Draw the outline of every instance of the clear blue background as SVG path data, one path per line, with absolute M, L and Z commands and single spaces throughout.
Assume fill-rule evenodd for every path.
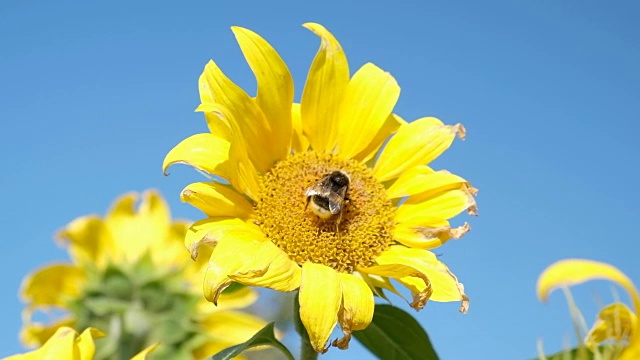
M 168 150 L 186 136 L 206 130 L 203 116 L 192 112 L 198 104 L 197 79 L 207 59 L 214 58 L 231 78 L 253 94 L 255 83 L 229 28 L 232 24 L 252 28 L 271 42 L 290 66 L 299 98 L 309 65 L 320 42 L 300 24 L 309 21 L 322 23 L 336 35 L 345 49 L 353 71 L 370 60 L 394 75 L 403 90 L 395 111 L 408 120 L 431 114 L 449 123 L 463 122 L 468 130 L 467 141 L 459 141 L 433 166 L 459 173 L 479 188 L 479 218 L 459 217 L 455 222 L 471 221 L 473 229 L 466 237 L 436 250 L 466 286 L 472 301 L 468 315 L 457 313 L 458 304 L 431 303 L 415 316 L 425 325 L 442 359 L 486 358 L 523 359 L 536 356 L 536 340 L 542 339 L 547 352 L 561 350 L 573 331 L 561 292 L 542 305 L 535 297 L 536 276 L 550 263 L 566 257 L 585 257 L 613 263 L 640 283 L 638 222 L 640 197 L 638 188 L 640 89 L 640 30 L 637 1 L 468 1 L 464 2 L 336 1 L 307 2 L 245 1 L 170 2 L 148 1 L 38 1 L 4 0 L 0 6 L 0 116 L 2 228 L 0 326 L 0 356 L 22 351 L 17 338 L 22 306 L 17 294 L 22 276 L 43 264 L 67 259 L 65 251 L 54 244 L 51 235 L 75 217 L 91 213 L 104 213 L 115 197 L 130 190 L 160 189 L 170 202 L 175 217 L 199 219 L 199 213 L 177 199 L 180 189 L 201 176 L 187 166 L 175 166 L 170 177 L 161 176 L 161 161 Z M 599 305 L 611 301 L 612 286 L 598 282 L 576 288 L 574 292 L 590 324 Z M 354 342 L 348 353 L 333 349 L 322 358 L 368 358 L 372 356 Z M 394 303 L 410 310 L 399 298 Z

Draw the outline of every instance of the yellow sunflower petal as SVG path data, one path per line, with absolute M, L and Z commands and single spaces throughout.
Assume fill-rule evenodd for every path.
M 464 187 L 459 190 L 448 190 L 436 195 L 430 195 L 426 196 L 416 195 L 408 198 L 403 204 L 398 207 L 395 220 L 399 223 L 412 221 L 417 218 L 426 218 L 449 219 L 454 217 L 465 210 L 469 210 L 471 214 L 475 214 L 475 207 L 476 205 L 473 193 Z
M 585 343 L 592 349 L 602 342 L 611 339 L 619 342 L 627 339 L 636 331 L 638 324 L 637 317 L 624 303 L 613 303 L 601 309 L 593 326 L 586 337 Z
M 301 107 L 299 103 L 294 103 L 291 110 L 292 114 L 292 120 L 293 134 L 291 144 L 291 148 L 294 152 L 298 153 L 307 151 L 309 145 L 309 141 L 303 133 L 303 129 L 301 115 Z
M 265 321 L 245 312 L 233 311 L 226 311 L 224 312 L 212 314 L 199 321 L 199 324 L 201 329 L 200 333 L 208 336 L 209 340 L 194 350 L 193 355 L 195 359 L 201 359 L 208 358 L 226 348 L 245 342 L 266 325 Z M 242 359 L 242 357 L 236 357 L 233 359 Z
M 111 235 L 102 219 L 96 216 L 84 216 L 74 220 L 63 229 L 56 234 L 56 239 L 62 242 L 69 241 L 69 251 L 75 263 L 91 263 L 99 267 L 103 267 L 113 251 L 114 244 Z
M 241 309 L 251 305 L 258 299 L 258 294 L 252 287 L 243 287 L 230 292 L 222 292 L 218 298 L 219 302 L 217 306 L 212 306 L 210 302 L 204 300 L 198 303 L 198 309 L 201 314 L 212 314 L 214 313 L 237 309 Z
M 231 128 L 228 122 L 215 114 L 210 112 L 204 112 L 206 122 L 211 133 L 220 138 L 230 141 L 231 139 Z M 214 96 L 209 86 L 204 72 L 199 78 L 199 82 L 198 83 L 201 103 L 206 104 L 215 102 Z
M 362 273 L 385 278 L 392 278 L 402 280 L 401 283 L 406 286 L 408 279 L 412 277 L 416 280 L 411 282 L 412 286 L 407 286 L 412 292 L 413 301 L 410 305 L 418 310 L 424 307 L 424 306 L 431 296 L 433 291 L 431 283 L 427 276 L 414 268 L 403 264 L 395 264 L 384 264 L 371 266 L 364 268 L 358 268 L 358 271 Z M 399 295 L 404 298 L 400 293 Z
M 416 166 L 430 163 L 447 149 L 451 144 L 456 135 L 463 139 L 465 132 L 464 127 L 460 124 L 452 126 L 444 125 L 440 120 L 430 117 L 422 118 L 401 126 L 397 132 L 389 141 L 383 150 L 374 167 L 374 175 L 381 181 L 386 181 L 395 178 L 406 170 Z
M 105 223 L 113 237 L 118 253 L 114 257 L 131 260 L 139 259 L 142 255 L 160 242 L 164 242 L 171 224 L 171 219 L 168 207 L 163 198 L 155 191 L 147 191 L 142 194 L 138 208 L 135 208 L 135 203 L 138 197 L 136 193 L 125 194 L 115 201 L 105 218 Z
M 350 158 L 355 156 L 369 146 L 376 136 L 391 113 L 400 95 L 400 88 L 394 78 L 389 74 L 371 63 L 367 63 L 356 72 L 348 84 L 340 109 L 338 139 L 338 151 L 342 157 Z
M 302 267 L 302 276 L 299 294 L 300 310 L 300 317 L 309 335 L 311 344 L 316 351 L 322 353 L 326 352 L 327 348 L 325 347 L 330 335 L 338 320 L 338 312 L 340 308 L 342 298 L 341 283 L 337 272 L 333 269 L 324 265 L 305 262 Z
M 259 188 L 259 181 L 258 170 L 256 166 L 256 161 L 263 161 L 251 158 L 251 152 L 256 152 L 260 144 L 255 144 L 248 140 L 243 133 L 240 126 L 236 120 L 230 121 L 232 131 L 229 152 L 229 160 L 227 164 L 228 179 L 235 188 L 241 191 L 246 195 L 252 198 L 258 194 Z M 210 104 L 203 104 L 198 108 L 204 111 L 212 111 L 222 118 L 229 119 L 234 119 L 234 115 L 226 108 L 220 105 L 208 103 Z M 270 164 L 264 163 L 258 166 L 271 166 Z M 261 134 L 266 138 L 269 138 L 268 133 Z M 265 152 L 270 152 L 265 148 Z M 264 160 L 268 162 L 271 160 Z
M 396 132 L 399 127 L 406 123 L 406 121 L 396 114 L 390 114 L 385 121 L 373 139 L 366 148 L 352 158 L 365 163 L 373 158 L 389 136 Z
M 294 91 L 293 81 L 289 69 L 273 47 L 265 40 L 257 34 L 247 29 L 239 27 L 231 27 L 234 33 L 243 53 L 257 80 L 257 92 L 256 101 L 269 122 L 271 132 L 269 141 L 271 141 L 274 147 L 273 158 L 277 160 L 284 159 L 288 154 L 292 133 L 291 106 L 293 101 Z
M 75 266 L 66 264 L 56 264 L 42 268 L 27 276 L 23 281 L 21 291 L 23 301 L 27 302 L 31 308 L 39 306 L 57 306 L 64 307 L 67 300 L 77 298 L 80 294 L 86 281 L 86 275 L 84 270 Z
M 376 262 L 381 265 L 388 264 L 395 264 L 404 265 L 412 268 L 425 275 L 430 283 L 433 291 L 430 297 L 431 300 L 442 302 L 455 301 L 461 301 L 462 305 L 460 309 L 461 312 L 466 312 L 468 308 L 469 298 L 465 295 L 463 286 L 445 265 L 436 258 L 435 254 L 425 250 L 407 248 L 403 246 L 392 246 L 376 258 Z M 404 277 L 396 278 L 401 283 L 410 288 L 414 287 L 417 290 L 422 291 L 425 287 L 422 280 L 415 277 Z
M 313 23 L 307 23 L 303 25 L 321 38 L 321 44 L 310 68 L 304 88 L 301 103 L 301 112 L 303 131 L 315 151 L 322 152 L 332 152 L 335 145 L 339 119 L 339 113 L 334 109 L 339 109 L 343 95 L 349 81 L 349 70 L 347 60 L 342 48 L 333 35 L 321 25 Z
M 156 343 L 149 346 L 141 351 L 131 358 L 131 360 L 145 360 L 149 354 L 155 350 L 160 344 L 161 343 Z
M 95 350 L 95 346 L 94 339 L 106 336 L 103 332 L 95 328 L 86 328 L 80 335 L 76 340 L 76 346 L 80 356 L 79 358 L 84 360 L 85 359 L 91 360 L 94 358 Z
M 271 135 L 273 130 L 261 110 L 256 101 L 247 94 L 224 74 L 214 61 L 210 61 L 205 67 L 204 74 L 207 84 L 213 95 L 215 103 L 225 109 L 227 113 L 220 117 L 229 124 L 233 135 L 232 144 L 236 144 L 237 139 L 241 139 L 251 146 L 245 149 L 251 161 L 257 170 L 262 173 L 266 172 L 273 164 L 278 159 L 274 152 L 272 140 L 264 134 Z
M 20 359 L 27 360 L 50 359 L 88 360 L 93 359 L 94 352 L 95 348 L 93 340 L 100 337 L 104 336 L 104 333 L 94 328 L 87 328 L 79 337 L 77 332 L 73 329 L 68 327 L 62 327 L 57 329 L 54 335 L 40 348 L 27 353 L 15 355 L 5 358 L 5 360 L 16 360 Z
M 76 321 L 72 318 L 67 318 L 61 319 L 53 323 L 45 325 L 40 323 L 31 323 L 30 320 L 31 315 L 28 315 L 27 323 L 22 328 L 20 332 L 20 339 L 23 345 L 30 347 L 40 346 L 46 342 L 60 327 L 74 327 Z
M 182 141 L 171 150 L 166 156 L 163 162 L 163 171 L 166 175 L 168 167 L 177 163 L 181 163 L 189 165 L 199 170 L 224 178 L 228 178 L 226 166 L 229 159 L 229 154 L 230 142 L 221 136 L 208 133 L 204 133 L 191 136 Z
M 270 241 L 266 241 L 263 234 L 259 231 L 249 231 L 245 229 L 240 231 L 226 231 L 214 249 L 205 275 L 204 286 L 205 297 L 215 304 L 218 300 L 220 293 L 234 281 L 249 286 L 267 287 L 279 291 L 292 291 L 300 286 L 300 267 L 289 259 L 285 253 Z
M 363 281 L 365 281 L 372 291 L 375 294 L 380 297 L 384 297 L 384 294 L 379 292 L 380 289 L 384 289 L 388 290 L 402 298 L 404 297 L 394 286 L 389 279 L 389 278 L 373 274 L 366 273 L 358 271 L 353 274 L 361 277 Z
M 432 249 L 440 246 L 449 240 L 454 239 L 459 239 L 470 230 L 470 225 L 466 222 L 461 226 L 454 228 L 450 227 L 448 221 L 438 219 L 432 223 L 443 222 L 445 225 L 439 226 L 423 225 L 413 221 L 419 219 L 414 219 L 410 222 L 400 223 L 395 226 L 393 230 L 394 239 L 402 244 L 412 248 L 427 249 Z
M 184 244 L 194 260 L 199 259 L 201 251 L 203 246 L 211 247 L 215 247 L 220 239 L 223 237 L 226 232 L 235 231 L 244 231 L 248 232 L 259 231 L 256 227 L 237 218 L 208 218 L 196 222 L 189 228 L 185 237 Z
M 344 337 L 332 343 L 340 349 L 347 349 L 351 337 L 352 331 L 363 330 L 371 323 L 375 306 L 373 294 L 370 288 L 362 279 L 346 273 L 338 273 L 342 294 L 342 305 L 339 312 L 339 321 Z
M 633 283 L 627 276 L 614 266 L 604 263 L 590 260 L 580 259 L 567 259 L 556 262 L 545 269 L 538 279 L 537 286 L 537 292 L 538 298 L 542 301 L 546 301 L 550 293 L 558 287 L 576 285 L 587 281 L 600 279 L 612 281 L 625 289 L 631 298 L 636 314 L 640 311 L 640 297 Z M 623 352 L 619 359 L 624 360 L 636 359 L 640 358 L 640 330 L 636 327 L 630 340 L 628 345 Z
M 199 182 L 188 185 L 181 193 L 181 200 L 190 204 L 204 212 L 207 216 L 214 217 L 222 216 L 235 217 L 246 219 L 250 217 L 254 212 L 253 207 L 244 197 L 231 188 L 219 183 L 207 182 Z
M 576 285 L 587 281 L 600 279 L 612 281 L 624 288 L 629 294 L 633 302 L 636 314 L 640 309 L 640 297 L 633 283 L 627 276 L 614 266 L 604 263 L 595 261 L 580 259 L 569 259 L 556 262 L 545 269 L 538 279 L 537 286 L 537 292 L 538 298 L 542 301 L 547 301 L 549 294 L 558 287 Z
M 433 192 L 449 188 L 460 188 L 462 184 L 469 184 L 466 180 L 458 176 L 445 171 L 434 171 L 426 166 L 418 166 L 404 172 L 387 190 L 388 197 L 392 199 L 428 192 Z

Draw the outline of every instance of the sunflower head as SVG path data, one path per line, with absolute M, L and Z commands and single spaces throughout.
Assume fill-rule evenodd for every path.
M 256 33 L 240 27 L 231 28 L 257 81 L 257 94 L 253 98 L 231 81 L 213 61 L 208 62 L 199 80 L 200 102 L 197 111 L 203 112 L 210 131 L 192 136 L 182 141 L 166 155 L 163 170 L 175 163 L 185 163 L 218 179 L 188 185 L 181 194 L 182 199 L 203 211 L 206 217 L 190 227 L 184 242 L 194 258 L 200 258 L 204 248 L 213 249 L 205 276 L 204 291 L 208 300 L 218 303 L 221 291 L 234 282 L 286 291 L 299 289 L 300 314 L 315 350 L 325 352 L 330 332 L 338 322 L 345 336 L 331 344 L 346 349 L 352 331 L 365 328 L 371 321 L 374 305 L 374 293 L 380 295 L 386 290 L 399 294 L 389 279 L 394 279 L 412 292 L 411 306 L 417 309 L 424 307 L 427 301 L 462 301 L 461 311 L 466 312 L 469 303 L 462 284 L 430 250 L 452 239 L 458 239 L 470 229 L 468 223 L 453 228 L 448 220 L 466 210 L 475 216 L 475 190 L 465 179 L 443 170 L 435 170 L 427 165 L 449 147 L 454 139 L 466 135 L 463 125 L 446 125 L 436 118 L 426 116 L 408 123 L 393 112 L 401 88 L 389 73 L 370 63 L 365 64 L 351 75 L 344 51 L 334 36 L 321 25 L 311 23 L 303 25 L 321 38 L 321 45 L 311 65 L 299 104 L 294 101 L 293 80 L 286 65 L 271 45 Z
M 135 206 L 139 195 L 132 192 L 117 199 L 106 216 L 85 216 L 74 220 L 58 233 L 58 239 L 67 245 L 72 262 L 49 265 L 33 272 L 24 279 L 21 294 L 27 305 L 24 313 L 23 342 L 30 346 L 42 345 L 63 326 L 79 329 L 97 327 L 109 335 L 98 341 L 96 359 L 120 357 L 127 358 L 158 342 L 163 343 L 154 353 L 154 357 L 160 359 L 192 354 L 199 358 L 209 355 L 220 349 L 245 340 L 263 325 L 262 321 L 239 311 L 237 317 L 228 316 L 230 310 L 248 305 L 256 299 L 255 293 L 247 288 L 239 288 L 221 295 L 229 301 L 223 310 L 206 305 L 199 289 L 203 278 L 205 260 L 193 265 L 182 243 L 189 224 L 183 221 L 172 221 L 167 205 L 156 191 L 142 193 L 140 205 Z M 53 322 L 43 323 L 32 321 L 34 312 L 50 315 L 64 313 Z M 217 329 L 223 323 L 229 327 L 225 334 L 218 334 Z

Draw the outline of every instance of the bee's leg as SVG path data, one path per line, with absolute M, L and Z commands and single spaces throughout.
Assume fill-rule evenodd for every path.
M 305 211 L 307 210 L 309 203 L 311 199 L 311 196 L 307 196 L 306 202 L 304 210 Z
M 340 237 L 339 226 L 340 223 L 342 218 L 342 212 L 341 210 L 338 214 L 338 217 L 336 221 L 336 232 L 338 235 L 338 237 Z

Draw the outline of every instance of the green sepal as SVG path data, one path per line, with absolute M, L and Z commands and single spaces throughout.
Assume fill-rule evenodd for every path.
M 353 332 L 353 336 L 368 349 L 379 358 L 383 360 L 393 360 L 397 359 L 410 360 L 435 360 L 439 359 L 437 354 L 434 349 L 426 332 L 420 325 L 411 315 L 400 309 L 390 305 L 382 304 L 376 304 L 373 317 L 371 324 L 366 329 Z
M 278 349 L 290 360 L 294 360 L 294 358 L 290 351 L 279 341 L 276 338 L 274 332 L 274 324 L 272 321 L 259 331 L 250 339 L 245 342 L 225 349 L 211 357 L 211 360 L 223 360 L 232 359 L 248 349 L 258 346 L 263 346 L 265 345 L 274 347 Z

